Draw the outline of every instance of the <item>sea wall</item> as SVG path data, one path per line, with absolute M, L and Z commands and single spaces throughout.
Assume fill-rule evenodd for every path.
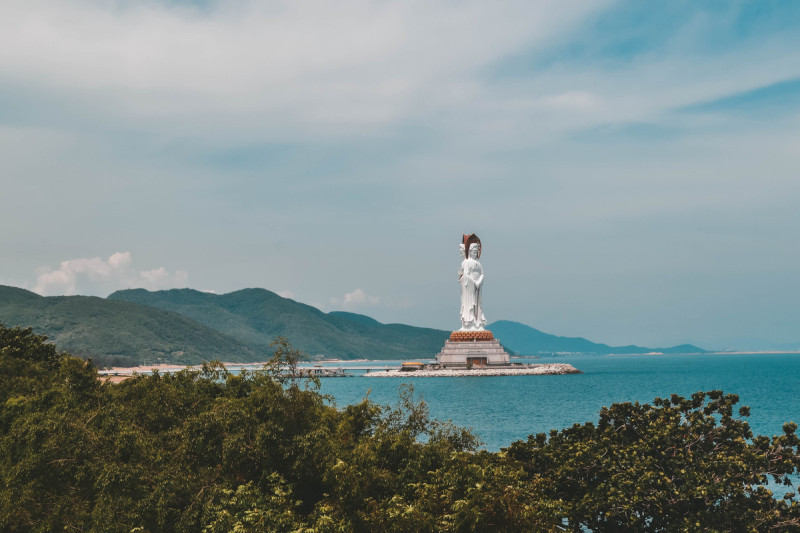
M 477 377 L 500 376 L 531 375 L 551 375 L 578 374 L 583 373 L 571 365 L 562 363 L 552 363 L 548 364 L 533 364 L 520 367 L 492 368 L 450 369 L 403 371 L 397 369 L 365 373 L 362 377 L 437 377 Z

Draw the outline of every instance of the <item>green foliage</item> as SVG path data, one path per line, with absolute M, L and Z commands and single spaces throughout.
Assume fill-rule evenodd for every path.
M 480 443 L 469 431 L 430 418 L 426 405 L 416 400 L 412 387 L 401 388 L 399 405 L 389 409 L 366 400 L 337 410 L 316 389 L 317 384 L 292 371 L 302 355 L 284 339 L 276 339 L 273 361 L 263 370 L 235 375 L 216 362 L 170 374 L 138 375 L 118 385 L 103 384 L 92 365 L 58 351 L 29 329 L 0 327 L 0 531 L 241 531 L 400 531 L 693 531 L 786 531 L 800 528 L 800 514 L 793 493 L 779 501 L 763 486 L 769 480 L 786 483 L 800 465 L 795 424 L 786 424 L 783 435 L 770 438 L 752 435 L 746 422 L 747 408 L 735 409 L 737 398 L 718 391 L 656 400 L 651 404 L 615 404 L 600 413 L 600 421 L 531 437 L 497 454 L 479 450 Z
M 771 439 L 761 436 L 754 438 L 744 417 L 750 413 L 746 407 L 733 412 L 738 396 L 712 391 L 696 393 L 689 399 L 674 395 L 669 399 L 656 399 L 653 404 L 623 403 L 602 409 L 598 424 L 577 425 L 564 430 L 529 437 L 528 442 L 515 442 L 506 451 L 508 459 L 517 462 L 531 480 L 547 480 L 543 494 L 547 499 L 562 502 L 571 527 L 575 532 L 587 528 L 598 531 L 755 531 L 800 527 L 800 510 L 793 497 L 778 501 L 764 486 L 770 476 L 775 482 L 790 484 L 789 475 L 797 471 L 800 461 L 795 423 L 784 425 L 784 434 Z
M 279 383 L 293 387 L 297 387 L 299 381 L 305 381 L 316 389 L 320 387 L 319 377 L 313 376 L 304 376 L 301 372 L 298 365 L 303 360 L 309 358 L 306 354 L 294 348 L 285 337 L 277 337 L 270 345 L 273 351 L 270 359 L 267 363 L 265 369 L 270 376 Z
M 204 533 L 222 533 L 239 532 L 244 533 L 277 532 L 287 532 L 294 531 L 299 523 L 302 523 L 295 510 L 300 503 L 292 499 L 291 489 L 279 475 L 273 474 L 266 485 L 266 490 L 259 489 L 251 482 L 232 489 L 218 488 L 216 497 L 212 498 L 204 512 Z

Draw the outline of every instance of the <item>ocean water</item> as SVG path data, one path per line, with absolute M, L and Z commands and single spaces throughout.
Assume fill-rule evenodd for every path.
M 739 405 L 751 406 L 751 415 L 748 420 L 754 433 L 772 436 L 781 433 L 783 423 L 789 421 L 800 422 L 800 354 L 711 354 L 705 355 L 567 356 L 531 360 L 526 362 L 567 362 L 584 372 L 578 375 L 441 378 L 362 378 L 366 368 L 399 367 L 399 361 L 351 362 L 328 366 L 351 368 L 356 377 L 322 379 L 321 392 L 332 396 L 337 407 L 357 403 L 368 395 L 371 400 L 384 405 L 397 405 L 399 386 L 403 383 L 412 383 L 417 397 L 427 402 L 433 418 L 452 421 L 459 426 L 472 428 L 484 443 L 487 450 L 495 451 L 529 435 L 596 420 L 600 409 L 613 403 L 629 401 L 650 402 L 656 397 L 667 397 L 674 393 L 686 396 L 698 391 L 721 390 L 739 395 Z

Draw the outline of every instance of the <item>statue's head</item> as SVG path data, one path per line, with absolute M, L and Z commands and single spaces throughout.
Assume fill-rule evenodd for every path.
M 469 257 L 477 260 L 479 256 L 480 248 L 480 244 L 476 243 L 472 243 L 469 248 Z

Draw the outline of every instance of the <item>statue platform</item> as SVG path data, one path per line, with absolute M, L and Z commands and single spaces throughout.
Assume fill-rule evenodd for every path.
M 444 368 L 456 368 L 502 366 L 506 366 L 510 364 L 509 356 L 502 347 L 499 342 L 490 331 L 455 331 L 451 333 L 450 339 L 446 340 L 442 351 L 436 355 L 436 362 Z

